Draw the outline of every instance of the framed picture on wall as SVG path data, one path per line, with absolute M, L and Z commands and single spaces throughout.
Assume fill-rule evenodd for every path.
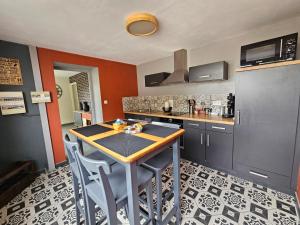
M 51 102 L 51 96 L 49 91 L 42 91 L 38 92 L 31 92 L 31 95 L 32 103 L 47 103 Z
M 1 114 L 4 115 L 21 114 L 26 112 L 25 104 L 23 94 L 22 92 L 0 92 L 0 104 Z
M 9 58 L 0 57 L 0 85 L 23 85 L 23 81 L 22 76 L 20 63 L 19 59 Z

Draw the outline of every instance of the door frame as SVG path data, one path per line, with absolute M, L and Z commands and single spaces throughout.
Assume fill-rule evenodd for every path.
M 54 62 L 54 66 L 53 64 L 54 69 L 73 71 L 86 73 L 88 75 L 89 89 L 91 100 L 92 124 L 103 122 L 103 113 L 101 101 L 101 93 L 99 75 L 99 71 L 97 67 L 86 66 L 73 64 L 64 63 L 58 62 Z
M 97 88 L 99 89 L 92 92 L 94 96 L 94 93 L 98 95 L 97 98 L 93 99 L 92 102 L 97 100 L 100 102 L 95 104 L 98 108 L 94 113 L 94 115 L 98 115 L 94 122 L 99 122 L 103 121 L 103 114 L 101 98 L 100 91 L 99 67 L 102 66 L 98 64 L 103 60 L 96 60 L 98 61 L 91 60 L 89 63 L 84 56 L 73 55 L 66 53 L 61 53 L 45 49 L 37 48 L 38 57 L 40 70 L 40 75 L 42 83 L 43 90 L 51 92 L 52 102 L 46 104 L 47 118 L 49 132 L 51 143 L 51 153 L 53 160 L 52 164 L 57 165 L 64 163 L 66 161 L 66 157 L 64 147 L 61 125 L 61 121 L 59 113 L 58 99 L 56 93 L 55 81 L 55 77 L 54 72 L 55 66 L 62 66 L 66 65 L 70 67 L 71 66 L 76 71 L 84 69 L 83 72 L 87 72 L 91 78 L 92 82 L 93 90 Z M 47 151 L 49 154 L 50 148 Z M 92 109 L 95 109 L 94 105 Z

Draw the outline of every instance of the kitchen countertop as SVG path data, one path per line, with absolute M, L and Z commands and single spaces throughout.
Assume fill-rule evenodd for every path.
M 207 122 L 212 123 L 216 123 L 230 125 L 234 125 L 234 119 L 232 118 L 223 118 L 222 116 L 212 115 L 197 114 L 191 115 L 187 113 L 179 116 L 176 116 L 168 115 L 162 112 L 150 112 L 152 113 L 146 112 L 137 112 L 131 111 L 133 112 L 128 111 L 126 112 L 124 112 L 124 113 L 140 115 L 150 116 L 168 118 L 177 119 L 194 121 Z

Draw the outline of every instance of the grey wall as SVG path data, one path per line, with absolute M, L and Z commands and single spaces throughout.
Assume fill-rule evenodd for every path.
M 236 37 L 213 43 L 205 43 L 203 47 L 203 43 L 199 43 L 200 48 L 189 50 L 188 62 L 189 66 L 192 66 L 209 63 L 224 60 L 229 63 L 229 80 L 227 81 L 207 82 L 199 84 L 184 84 L 161 87 L 154 87 L 146 88 L 144 84 L 144 76 L 148 74 L 163 72 L 173 72 L 173 56 L 142 64 L 137 66 L 138 82 L 138 92 L 140 96 L 155 95 L 187 95 L 194 94 L 198 95 L 203 94 L 222 94 L 230 92 L 234 92 L 234 79 L 235 69 L 239 67 L 240 53 L 240 47 L 243 45 L 276 37 L 296 32 L 300 32 L 300 16 L 255 29 Z M 298 42 L 298 60 L 300 57 L 300 42 Z M 184 48 L 184 46 L 179 46 L 179 48 Z M 206 33 L 210 31 L 202 31 Z
M 0 85 L 0 91 L 21 91 L 23 92 L 27 109 L 27 113 L 23 114 L 4 116 L 0 116 L 0 163 L 7 163 L 20 160 L 34 160 L 40 170 L 46 168 L 47 168 L 47 160 L 40 115 L 38 105 L 31 103 L 30 91 L 34 91 L 35 87 L 29 50 L 28 46 L 8 42 L 0 41 L 0 57 L 5 57 L 18 58 L 20 61 L 24 85 L 19 86 L 5 85 Z

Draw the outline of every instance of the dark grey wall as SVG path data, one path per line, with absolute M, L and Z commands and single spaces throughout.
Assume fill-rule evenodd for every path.
M 23 80 L 23 85 L 18 86 L 10 85 L 0 85 L 0 91 L 22 91 L 24 95 L 27 112 L 26 114 L 11 115 L 5 116 L 0 115 L 0 163 L 7 163 L 20 160 L 34 160 L 39 170 L 47 168 L 47 161 L 42 129 L 41 120 L 38 105 L 31 103 L 30 91 L 34 91 L 35 87 L 29 50 L 28 46 L 9 42 L 1 41 L 0 39 L 0 57 L 5 57 L 18 58 L 20 61 Z

